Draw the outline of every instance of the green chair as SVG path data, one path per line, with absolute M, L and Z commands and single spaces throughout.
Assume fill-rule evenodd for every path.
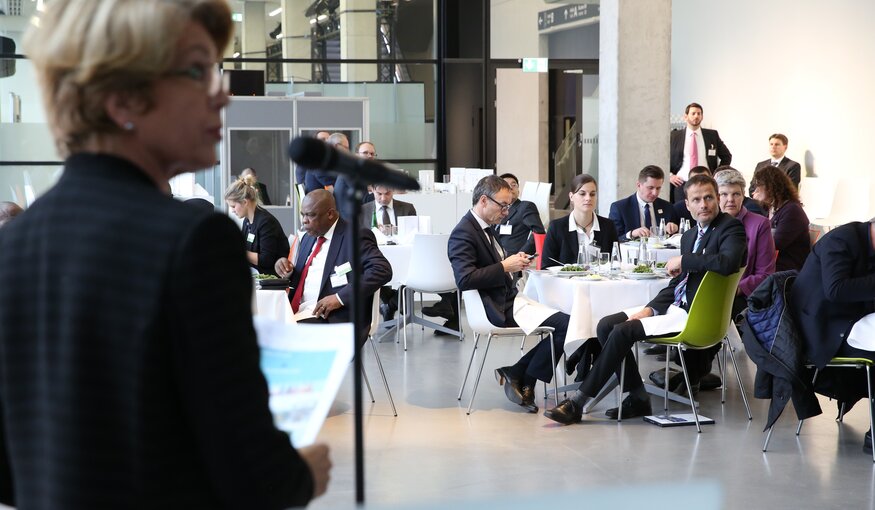
M 870 369 L 875 363 L 871 360 L 864 358 L 856 358 L 834 357 L 827 363 L 826 368 L 841 368 L 866 369 L 866 375 L 869 404 L 868 408 L 870 425 L 870 429 L 875 429 L 875 418 L 873 418 L 871 373 Z M 773 427 L 769 427 L 762 450 L 765 453 L 772 434 Z M 800 435 L 804 420 L 799 420 L 796 432 L 796 436 Z M 813 388 L 820 372 L 819 368 L 815 370 L 812 383 Z M 836 421 L 842 421 L 844 413 L 844 406 L 842 406 L 839 416 Z M 873 463 L 875 463 L 875 449 L 873 449 Z M 806 366 L 810 368 L 814 365 L 808 364 Z
M 724 368 L 727 350 L 731 358 L 749 419 L 753 419 L 732 348 L 727 349 L 726 330 L 730 327 L 731 311 L 738 283 L 745 268 L 741 268 L 737 273 L 726 276 L 710 271 L 706 273 L 697 291 L 689 310 L 689 316 L 683 331 L 670 337 L 647 338 L 648 343 L 667 346 L 665 369 L 664 408 L 667 414 L 669 408 L 668 403 L 669 367 L 673 347 L 682 351 L 690 349 L 703 350 L 722 343 Z M 691 393 L 690 397 L 696 426 L 700 434 L 701 430 L 695 401 Z M 686 388 L 690 387 L 689 377 L 683 356 L 680 357 Z

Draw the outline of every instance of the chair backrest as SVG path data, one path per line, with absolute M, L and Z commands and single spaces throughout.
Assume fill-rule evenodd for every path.
M 546 234 L 533 233 L 532 233 L 534 240 L 535 250 L 538 255 L 537 260 L 537 269 L 541 270 L 542 264 L 542 256 L 544 241 L 545 243 Z
M 462 296 L 465 306 L 465 312 L 468 323 L 471 328 L 476 334 L 487 335 L 497 327 L 490 322 L 488 318 L 480 295 L 478 290 L 467 290 L 462 292 Z
M 726 276 L 711 271 L 707 271 L 697 291 L 689 310 L 689 315 L 684 330 L 676 337 L 685 343 L 694 347 L 708 347 L 721 341 L 725 335 L 731 318 L 731 311 L 738 283 L 745 269 L 743 266 L 737 273 Z
M 378 289 L 373 296 L 372 311 L 370 326 L 368 336 L 373 336 L 376 332 L 379 326 L 380 318 L 380 292 Z
M 449 234 L 430 235 L 426 234 L 416 234 L 414 237 L 408 273 L 404 284 L 414 289 L 429 292 L 442 292 L 454 290 L 456 286 L 452 269 L 447 252 Z
M 547 225 L 550 219 L 549 215 L 550 193 L 553 185 L 549 182 L 539 182 L 538 185 L 534 202 L 538 208 L 542 224 Z

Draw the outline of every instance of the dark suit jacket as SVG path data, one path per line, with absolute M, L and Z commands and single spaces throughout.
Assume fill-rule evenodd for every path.
M 274 264 L 279 258 L 287 256 L 290 248 L 288 240 L 278 220 L 269 212 L 257 206 L 251 224 L 247 218 L 243 220 L 242 231 L 246 250 L 258 253 L 258 264 L 251 266 L 263 274 L 275 274 Z M 253 242 L 247 241 L 250 234 L 254 235 Z
M 552 258 L 567 264 L 577 263 L 579 247 L 577 232 L 569 231 L 569 216 L 552 220 L 549 226 L 543 249 L 541 267 L 545 268 L 558 265 Z M 618 240 L 617 232 L 613 223 L 610 219 L 601 216 L 597 216 L 599 224 L 599 230 L 594 233 L 594 241 L 599 246 L 601 251 L 610 253 L 613 246 Z
M 310 169 L 305 172 L 305 192 L 309 193 L 314 190 L 319 189 L 323 189 L 327 186 L 334 186 L 338 176 L 321 170 Z
M 268 205 L 266 206 L 272 205 L 270 198 L 267 191 L 266 185 L 261 182 L 256 182 L 256 186 L 258 190 L 259 194 L 259 198 L 261 199 L 263 205 Z
M 716 130 L 701 128 L 701 130 L 706 152 L 705 156 L 707 165 L 713 174 L 713 173 L 718 166 L 727 165 L 731 164 L 732 158 L 732 154 L 724 143 L 720 138 Z M 687 127 L 682 129 L 678 129 L 671 132 L 670 137 L 670 174 L 677 174 L 683 164 L 685 139 L 687 135 Z M 670 187 L 670 201 L 675 202 L 679 197 L 680 192 L 676 191 L 676 187 L 672 184 Z M 715 155 L 709 155 L 711 150 L 715 150 Z
M 330 323 L 352 322 L 349 306 L 353 299 L 351 280 L 352 273 L 348 274 L 348 284 L 332 288 L 330 277 L 334 272 L 334 268 L 350 261 L 352 250 L 351 230 L 343 219 L 338 219 L 326 259 L 318 298 L 320 299 L 336 293 L 344 305 L 330 314 L 324 321 Z M 372 299 L 375 292 L 392 279 L 392 268 L 377 246 L 375 237 L 370 230 L 362 229 L 360 249 L 362 262 L 361 279 L 361 293 L 363 304 L 361 308 L 366 318 L 365 323 L 370 324 Z M 289 300 L 294 296 L 294 289 L 300 284 L 300 275 L 317 239 L 305 233 L 301 238 L 295 267 L 290 279 Z
M 375 210 L 381 210 L 381 206 L 374 201 L 370 201 L 362 206 L 361 223 L 362 228 L 370 229 L 374 225 L 375 217 Z M 416 210 L 413 204 L 395 199 L 393 197 L 393 207 L 396 218 L 404 216 L 416 216 Z M 382 212 L 379 212 L 376 218 L 376 224 L 382 224 Z
M 614 202 L 611 206 L 609 215 L 610 219 L 614 224 L 620 241 L 628 241 L 626 234 L 642 226 L 637 199 L 637 193 L 634 193 L 628 197 Z M 679 220 L 676 215 L 675 210 L 671 203 L 658 197 L 651 206 L 654 210 L 656 222 L 651 228 L 658 227 L 660 220 L 665 219 L 666 223 L 672 222 L 677 224 Z
M 516 324 L 513 318 L 513 301 L 517 292 L 508 273 L 506 273 L 495 250 L 490 244 L 485 233 L 470 210 L 463 217 L 452 232 L 448 241 L 448 256 L 452 266 L 457 286 L 460 291 L 477 289 L 481 296 L 487 316 L 492 323 L 498 326 L 512 326 Z
M 24 508 L 277 508 L 307 504 L 313 489 L 309 469 L 290 444 L 288 435 L 276 429 L 268 406 L 268 389 L 259 366 L 260 355 L 251 318 L 252 283 L 238 227 L 228 217 L 174 200 L 131 163 L 115 157 L 80 154 L 69 157 L 60 181 L 0 234 L 0 500 Z
M 655 298 L 647 305 L 662 315 L 674 301 L 674 289 L 689 272 L 685 293 L 687 305 L 691 304 L 698 288 L 707 271 L 714 271 L 725 276 L 737 272 L 744 264 L 747 257 L 747 247 L 746 234 L 742 223 L 728 214 L 720 212 L 712 222 L 699 245 L 698 251 L 692 252 L 699 229 L 695 226 L 683 234 L 681 240 L 682 272 L 671 280 L 666 288 L 659 292 Z
M 334 195 L 337 205 L 337 209 L 341 217 L 348 222 L 352 220 L 352 211 L 349 204 L 347 196 L 351 186 L 350 181 L 345 175 L 339 175 L 333 184 L 334 186 Z M 366 205 L 374 201 L 374 195 L 363 190 L 361 204 Z M 362 216 L 365 216 L 363 212 Z
M 790 178 L 798 190 L 801 179 L 801 164 L 786 157 L 778 164 L 778 168 L 782 169 Z M 770 166 L 771 164 L 771 158 L 757 163 L 755 171 L 763 167 Z M 749 192 L 752 196 L 754 190 L 753 181 L 749 188 Z
M 516 200 L 509 209 L 508 215 L 501 225 L 512 225 L 511 235 L 500 235 L 500 224 L 493 227 L 496 237 L 506 254 L 510 255 L 522 251 L 529 253 L 535 253 L 535 246 L 533 238 L 530 234 L 535 233 L 544 234 L 545 230 L 536 205 L 529 201 Z
M 868 222 L 853 222 L 833 229 L 822 237 L 814 246 L 795 282 L 791 292 L 790 306 L 806 346 L 808 358 L 821 368 L 837 353 L 854 323 L 867 314 L 875 312 L 875 267 L 868 229 Z

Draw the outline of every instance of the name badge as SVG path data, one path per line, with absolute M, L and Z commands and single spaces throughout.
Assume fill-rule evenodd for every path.
M 716 149 L 712 149 L 714 148 L 707 150 L 707 154 L 709 157 L 713 157 L 716 156 Z
M 342 286 L 347 285 L 348 281 L 346 274 L 339 274 L 331 275 L 330 280 L 332 287 L 336 288 Z
M 511 235 L 513 226 L 510 224 L 501 224 L 500 227 L 499 231 L 499 235 Z
M 351 266 L 350 262 L 347 262 L 343 264 L 335 267 L 335 273 L 338 275 L 344 275 L 350 272 L 351 272 Z
M 247 242 L 251 243 L 254 242 L 255 238 L 255 234 L 253 233 L 249 233 L 247 236 Z

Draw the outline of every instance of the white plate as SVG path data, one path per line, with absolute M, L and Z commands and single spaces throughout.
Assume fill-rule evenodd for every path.
M 655 279 L 661 278 L 658 274 L 652 273 L 624 273 L 623 276 L 628 279 L 638 280 Z

